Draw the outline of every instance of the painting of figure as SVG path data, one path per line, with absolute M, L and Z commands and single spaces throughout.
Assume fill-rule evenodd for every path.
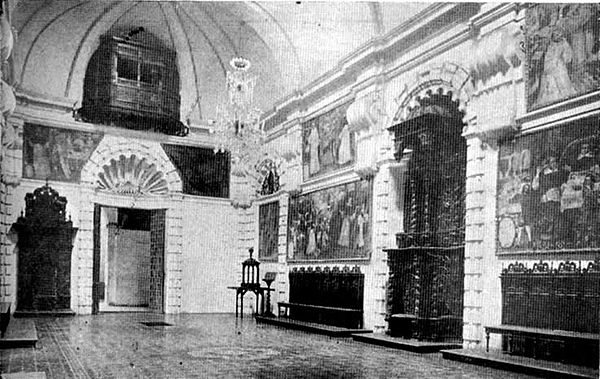
M 350 103 L 346 103 L 307 121 L 302 125 L 303 135 L 303 176 L 304 180 L 308 180 L 314 177 L 325 174 L 350 165 L 355 161 L 355 137 L 346 120 L 346 112 Z
M 348 258 L 365 258 L 369 256 L 371 249 L 372 180 L 362 180 L 355 182 L 333 187 L 307 194 L 291 198 L 288 214 L 288 234 L 287 256 L 289 260 L 310 260 Z
M 102 134 L 54 128 L 37 125 L 25 124 L 23 135 L 23 177 L 35 179 L 74 182 L 79 181 L 81 171 L 102 138 Z
M 259 205 L 259 259 L 277 259 L 278 247 L 279 225 L 279 201 Z
M 600 27 L 598 21 L 600 14 L 599 4 L 574 4 L 533 4 L 527 10 L 525 25 L 525 44 L 527 71 L 527 105 L 529 110 L 537 109 L 561 101 L 596 90 L 600 87 Z
M 565 249 L 586 249 L 600 247 L 600 136 L 597 125 L 593 121 L 581 121 L 550 130 L 545 130 L 519 137 L 513 141 L 505 142 L 500 148 L 498 179 L 498 239 L 500 251 L 532 250 L 551 251 Z M 514 169 L 515 161 L 520 161 L 520 170 Z

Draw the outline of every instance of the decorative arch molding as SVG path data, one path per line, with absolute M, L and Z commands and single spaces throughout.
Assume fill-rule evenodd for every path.
M 103 172 L 98 173 L 97 188 L 101 190 L 105 190 L 125 195 L 164 195 L 168 194 L 168 184 L 162 171 L 158 171 L 155 164 L 151 164 L 147 162 L 146 158 L 138 158 L 134 153 L 128 157 L 124 155 L 120 155 L 118 160 L 113 158 L 110 160 L 109 164 L 103 166 Z
M 182 181 L 176 169 L 158 142 L 150 141 L 139 142 L 120 137 L 106 135 L 83 168 L 81 175 L 81 183 L 97 190 L 110 192 L 121 195 L 150 196 L 159 196 L 182 192 Z
M 441 65 L 416 73 L 410 85 L 406 85 L 400 94 L 395 100 L 399 106 L 393 118 L 394 123 L 405 121 L 410 113 L 412 109 L 420 105 L 421 99 L 430 97 L 434 94 L 447 95 L 451 95 L 453 101 L 458 101 L 459 105 L 459 110 L 465 114 L 463 120 L 469 127 L 476 119 L 476 118 L 469 106 L 474 89 L 469 72 L 461 66 L 454 63 L 446 62 Z

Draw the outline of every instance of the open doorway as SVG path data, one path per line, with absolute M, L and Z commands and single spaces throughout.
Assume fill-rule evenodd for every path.
M 94 216 L 94 260 L 93 313 L 104 312 L 123 312 L 148 311 L 163 312 L 164 238 L 165 231 L 164 218 L 165 210 L 151 210 L 102 206 L 96 206 Z

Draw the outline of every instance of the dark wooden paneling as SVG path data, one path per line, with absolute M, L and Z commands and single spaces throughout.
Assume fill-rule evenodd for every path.
M 364 282 L 364 275 L 356 268 L 351 271 L 325 268 L 325 270 L 302 270 L 295 269 L 289 274 L 290 286 L 289 302 L 293 303 L 340 308 L 363 310 Z M 362 326 L 362 314 L 350 315 L 346 313 L 326 312 L 320 312 L 313 309 L 299 309 L 295 308 L 290 310 L 290 317 L 300 320 L 350 328 L 358 328 Z
M 66 206 L 67 200 L 47 185 L 37 189 L 32 193 L 28 193 L 25 198 L 26 204 L 25 216 L 21 216 L 13 226 L 18 232 L 19 239 L 18 243 L 19 251 L 18 272 L 17 311 L 46 311 L 69 310 L 71 291 L 70 285 L 71 273 L 71 256 L 73 239 L 77 229 L 72 227 L 72 222 L 66 220 Z

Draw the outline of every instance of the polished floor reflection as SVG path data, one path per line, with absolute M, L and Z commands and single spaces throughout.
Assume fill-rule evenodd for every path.
M 105 314 L 97 316 L 80 316 L 72 318 L 44 318 L 35 320 L 40 340 L 36 348 L 0 350 L 0 372 L 45 372 L 48 378 L 309 378 L 522 378 L 522 375 L 444 360 L 440 354 L 423 355 L 373 346 L 348 339 L 337 339 L 258 324 L 250 317 L 239 320 L 232 315 L 212 314 L 167 316 L 138 313 L 125 314 Z

